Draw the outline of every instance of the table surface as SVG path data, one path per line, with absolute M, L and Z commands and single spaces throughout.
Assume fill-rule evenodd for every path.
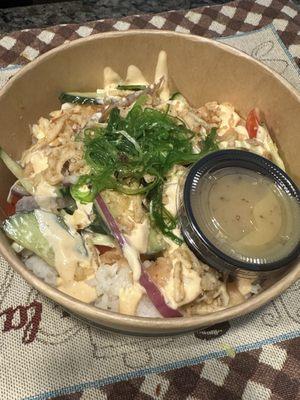
M 67 1 L 49 4 L 44 4 L 22 7 L 6 8 L 0 9 L 0 32 L 6 33 L 11 31 L 29 28 L 38 28 L 65 23 L 79 23 L 106 18 L 118 18 L 135 14 L 154 13 L 158 13 L 170 10 L 185 10 L 206 5 L 221 4 L 231 0 L 134 0 L 84 0 L 78 1 Z M 0 8 L 2 3 L 0 1 Z
M 296 337 L 292 339 L 279 341 L 274 348 L 263 347 L 224 357 L 211 363 L 201 362 L 155 374 L 155 378 L 151 375 L 140 376 L 110 384 L 107 381 L 100 391 L 95 387 L 88 392 L 84 389 L 74 389 L 71 393 L 63 392 L 47 397 L 31 397 L 35 398 L 53 398 L 57 400 L 120 399 L 165 399 L 196 399 L 261 400 L 300 399 L 300 386 L 299 382 L 300 366 L 300 337 Z M 10 21 L 0 27 L 3 33 L 0 37 L 0 66 L 3 67 L 26 64 L 41 54 L 66 41 L 104 31 L 140 28 L 166 29 L 212 37 L 228 36 L 243 32 L 250 32 L 257 29 L 263 29 L 271 23 L 285 52 L 289 51 L 298 65 L 300 60 L 300 38 L 299 33 L 300 19 L 297 7 L 287 0 L 242 0 L 238 2 L 232 2 L 225 6 L 221 5 L 194 9 L 190 13 L 180 10 L 160 14 L 157 20 L 152 15 L 130 16 L 121 20 L 109 19 L 102 21 L 86 22 L 86 20 L 109 16 L 102 14 L 86 14 L 84 19 L 78 14 L 73 14 L 71 19 L 75 24 L 42 28 L 40 23 L 48 25 L 49 19 L 32 19 L 30 22 L 34 28 L 23 31 L 16 30 L 24 27 L 20 21 L 15 21 L 15 25 Z M 194 334 L 202 341 L 217 337 L 229 327 L 224 323 L 222 326 Z M 161 11 L 163 8 L 154 8 L 159 2 L 143 2 L 135 1 L 134 7 L 154 6 L 148 9 L 140 8 L 133 9 L 148 11 Z M 173 1 L 169 0 L 168 4 L 183 4 L 196 5 L 200 2 Z M 5 20 L 9 14 L 0 9 L 0 20 Z M 128 13 L 125 8 L 118 11 L 117 18 Z M 119 1 L 102 1 L 106 8 L 107 4 L 116 5 Z M 53 19 L 52 23 L 61 23 L 60 19 Z M 300 326 L 300 317 L 293 318 Z M 74 1 L 72 5 L 83 2 Z M 95 5 L 98 1 L 89 1 Z

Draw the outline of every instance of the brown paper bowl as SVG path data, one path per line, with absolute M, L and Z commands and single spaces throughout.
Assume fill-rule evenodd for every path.
M 258 107 L 264 112 L 265 118 L 286 164 L 288 171 L 299 185 L 300 179 L 300 137 L 299 133 L 300 119 L 300 98 L 294 89 L 280 76 L 248 56 L 228 46 L 196 36 L 154 31 L 132 31 L 121 33 L 109 33 L 96 35 L 67 44 L 48 52 L 22 69 L 5 87 L 0 96 L 0 145 L 17 160 L 30 143 L 29 125 L 59 107 L 58 96 L 61 91 L 92 91 L 102 86 L 102 72 L 105 66 L 110 66 L 122 76 L 126 74 L 127 65 L 136 64 L 144 73 L 147 79 L 152 82 L 158 53 L 163 49 L 167 51 L 170 78 L 176 83 L 176 89 L 181 92 L 195 105 L 201 105 L 208 101 L 227 101 L 233 103 L 243 117 L 254 107 Z M 121 315 L 104 311 L 78 301 L 52 288 L 40 280 L 27 270 L 24 265 L 11 249 L 5 237 L 1 233 L 0 242 L 0 251 L 15 270 L 31 285 L 48 297 L 76 315 L 100 326 L 123 332 L 139 334 L 170 334 L 184 332 L 210 326 L 251 312 L 277 296 L 290 286 L 300 275 L 300 263 L 292 264 L 285 273 L 269 282 L 266 289 L 260 294 L 235 307 L 204 316 L 176 319 L 146 319 Z M 13 178 L 5 167 L 1 163 L 0 204 L 2 208 Z

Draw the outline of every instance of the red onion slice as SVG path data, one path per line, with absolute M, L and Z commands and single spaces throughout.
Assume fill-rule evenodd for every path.
M 123 252 L 124 257 L 126 258 L 130 266 L 134 265 L 138 262 L 140 267 L 141 273 L 139 280 L 140 284 L 144 287 L 146 291 L 148 296 L 153 304 L 155 306 L 162 316 L 167 318 L 182 317 L 182 314 L 177 310 L 173 309 L 167 305 L 161 292 L 151 280 L 147 273 L 144 270 L 142 266 L 137 251 L 136 253 L 136 257 L 132 258 L 134 256 L 133 252 L 127 252 L 128 248 L 132 248 L 127 242 L 124 236 L 120 230 L 118 225 L 114 218 L 110 212 L 106 204 L 101 195 L 97 195 L 95 202 L 95 206 L 100 209 L 111 231 L 115 238 L 118 242 Z M 134 274 L 134 267 L 133 272 Z
M 16 212 L 29 212 L 39 208 L 39 206 L 34 197 L 35 196 L 24 196 L 17 201 L 16 206 Z
M 146 291 L 148 296 L 153 304 L 157 309 L 163 317 L 168 318 L 182 317 L 183 316 L 179 311 L 172 308 L 167 305 L 162 294 L 158 288 L 153 282 L 150 278 L 146 271 L 142 269 L 142 273 L 140 279 L 140 284 L 144 287 Z
M 18 200 L 16 204 L 16 212 L 29 212 L 40 208 L 39 204 L 34 196 L 24 196 Z M 61 209 L 72 206 L 74 202 L 74 201 L 71 197 L 57 198 L 53 198 L 44 196 L 42 199 L 47 202 L 54 207 L 53 208 L 53 209 L 58 208 L 56 209 Z
M 126 243 L 126 240 L 119 228 L 117 223 L 112 215 L 109 210 L 105 202 L 100 194 L 98 194 L 96 198 L 96 202 L 95 204 L 97 208 L 99 207 L 108 225 L 111 230 L 112 233 L 118 242 L 121 248 L 123 248 Z
M 100 209 L 113 235 L 119 244 L 122 250 L 124 256 L 128 262 L 132 272 L 133 278 L 136 282 L 139 280 L 142 268 L 141 265 L 139 254 L 134 247 L 129 244 L 126 240 L 124 236 L 121 232 L 117 223 L 112 215 L 109 210 L 105 202 L 100 194 L 96 198 L 94 203 L 97 209 Z

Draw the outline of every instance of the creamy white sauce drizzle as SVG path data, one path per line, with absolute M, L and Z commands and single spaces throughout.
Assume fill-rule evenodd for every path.
M 104 78 L 104 88 L 105 90 L 116 87 L 122 80 L 120 76 L 111 68 L 109 67 L 105 67 L 103 72 Z
M 198 273 L 192 269 L 182 264 L 182 280 L 183 284 L 184 296 L 182 300 L 178 302 L 175 299 L 176 284 L 174 277 L 174 271 L 172 271 L 171 275 L 167 281 L 165 286 L 161 288 L 166 302 L 172 308 L 176 309 L 180 306 L 188 303 L 192 301 L 199 296 L 202 291 L 201 283 L 201 279 Z M 175 257 L 172 261 L 172 263 L 176 262 Z
M 124 84 L 139 85 L 148 85 L 148 83 L 144 76 L 139 68 L 133 65 L 130 65 L 127 70 L 127 75 Z
M 56 188 L 45 181 L 41 181 L 36 187 L 34 191 L 34 197 L 37 203 L 41 209 L 47 210 L 51 210 L 56 208 L 56 201 L 57 195 Z
M 138 282 L 141 274 L 141 262 L 139 256 L 139 254 L 135 248 L 127 243 L 122 247 L 122 249 L 123 253 L 131 269 L 133 277 L 134 282 Z
M 159 82 L 159 80 L 163 77 L 164 79 L 161 91 L 160 92 L 160 98 L 165 101 L 169 100 L 170 96 L 170 92 L 168 82 L 168 73 L 167 58 L 167 54 L 166 52 L 162 50 L 159 54 L 155 72 L 155 82 Z
M 86 303 L 90 303 L 96 300 L 97 296 L 96 290 L 95 287 L 90 286 L 86 281 L 71 281 L 73 282 L 65 283 L 61 283 L 58 287 L 59 290 L 66 294 Z M 93 277 L 89 277 L 90 280 Z
M 149 220 L 146 217 L 142 223 L 136 223 L 134 229 L 129 233 L 131 234 L 126 234 L 125 236 L 131 246 L 133 246 L 138 252 L 143 254 L 146 253 L 148 246 L 148 240 L 150 228 Z
M 134 283 L 134 285 L 127 287 L 121 288 L 119 292 L 119 311 L 121 314 L 134 315 L 136 314 L 136 310 L 139 303 L 142 297 L 145 292 L 144 290 L 139 283 Z
M 47 169 L 48 167 L 48 160 L 46 156 L 40 151 L 38 152 L 36 152 L 30 155 L 30 160 L 32 167 L 34 171 L 32 175 L 30 176 L 32 177 L 36 176 L 39 173 Z
M 83 204 L 79 203 L 81 202 L 76 201 L 77 208 L 72 215 L 67 214 L 64 217 L 65 222 L 74 230 L 86 228 L 91 222 L 90 218 L 93 212 L 93 203 Z

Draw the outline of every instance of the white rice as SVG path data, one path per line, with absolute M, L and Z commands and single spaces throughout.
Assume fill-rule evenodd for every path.
M 121 267 L 117 264 L 109 265 L 104 264 L 99 267 L 94 278 L 88 281 L 88 284 L 95 287 L 98 296 L 94 304 L 96 307 L 107 310 L 118 312 L 119 306 L 119 292 L 121 288 L 133 285 L 132 282 L 131 272 L 129 267 Z M 34 273 L 39 278 L 43 280 L 48 284 L 55 287 L 58 276 L 56 270 L 39 257 L 35 255 L 32 255 L 23 260 L 28 269 Z M 163 318 L 146 295 L 144 295 L 138 305 L 136 315 L 141 317 L 158 318 Z
M 28 269 L 33 272 L 36 276 L 43 280 L 48 284 L 52 286 L 56 286 L 56 282 L 58 277 L 58 275 L 55 269 L 50 266 L 43 260 L 39 257 L 35 255 L 33 255 L 28 258 L 24 260 L 24 262 Z
M 95 286 L 98 296 L 97 300 L 95 302 L 95 306 L 104 309 L 113 311 L 118 313 L 119 305 L 119 293 L 120 289 L 127 286 L 131 286 L 132 282 L 131 273 L 129 267 L 121 267 L 116 264 L 110 265 L 103 264 L 99 267 L 94 278 L 88 283 L 92 286 Z
M 89 282 L 91 285 L 96 287 L 97 294 L 99 296 L 95 302 L 95 306 L 104 309 L 116 312 L 118 312 L 119 306 L 119 293 L 120 289 L 132 285 L 132 275 L 129 267 L 121 267 L 116 264 L 111 265 L 103 265 L 97 270 L 95 278 Z M 139 316 L 153 318 L 163 318 L 146 295 L 144 295 L 138 305 L 136 315 Z
M 149 296 L 144 295 L 138 305 L 136 315 L 141 317 L 156 318 L 162 318 L 161 314 L 158 311 L 152 303 L 148 297 Z

